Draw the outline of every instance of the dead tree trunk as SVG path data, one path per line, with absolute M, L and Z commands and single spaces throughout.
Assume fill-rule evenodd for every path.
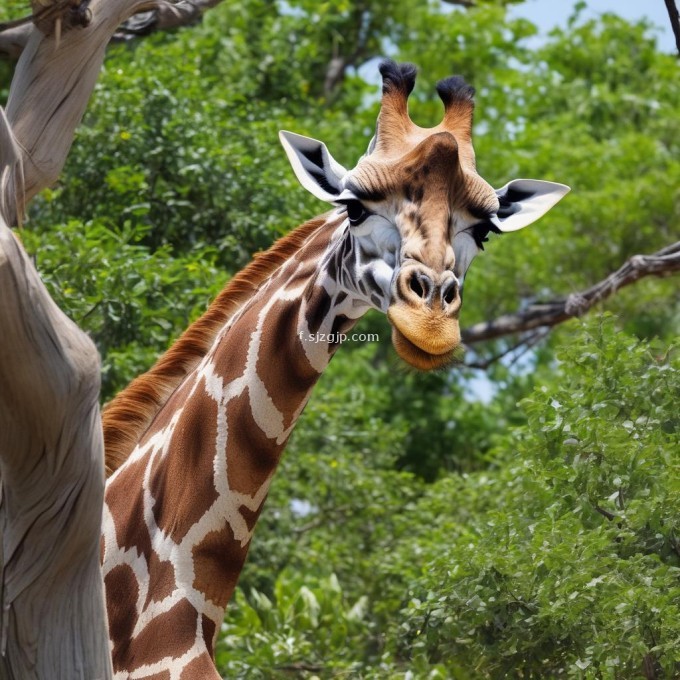
M 100 365 L 98 353 L 90 339 L 55 306 L 27 255 L 9 228 L 21 222 L 27 201 L 58 179 L 102 64 L 106 47 L 121 23 L 142 10 L 162 28 L 187 22 L 218 0 L 194 3 L 145 0 L 95 0 L 79 3 L 72 0 L 35 1 L 33 22 L 7 34 L 13 55 L 20 55 L 5 112 L 0 110 L 0 678 L 55 678 L 92 680 L 112 676 L 99 550 L 104 486 L 104 460 L 99 407 Z M 7 40 L 0 46 L 7 52 Z
M 4 222 L 0 220 L 0 439 L 0 479 L 1 593 L 0 678 L 106 678 L 111 676 L 102 579 L 99 564 L 99 541 L 104 484 L 103 449 L 98 401 L 99 385 L 99 358 L 93 343 L 54 305 L 27 256 Z
M 104 485 L 103 448 L 98 401 L 100 360 L 92 341 L 55 306 L 29 259 L 0 214 L 0 588 L 0 678 L 107 678 L 111 675 L 103 584 L 99 564 L 99 541 Z M 20 182 L 20 158 L 1 110 L 0 126 L 3 203 L 7 206 L 9 179 Z
M 110 678 L 112 674 L 102 576 L 99 563 L 99 541 L 104 487 L 103 448 L 98 401 L 100 364 L 94 343 L 55 306 L 28 257 L 8 227 L 21 221 L 26 201 L 57 178 L 71 146 L 74 130 L 81 118 L 98 74 L 109 37 L 118 24 L 110 9 L 88 29 L 72 29 L 67 36 L 61 35 L 65 20 L 57 13 L 50 23 L 32 27 L 18 64 L 8 100 L 7 117 L 0 109 L 0 478 L 1 486 L 0 515 L 1 548 L 0 557 L 0 678 Z

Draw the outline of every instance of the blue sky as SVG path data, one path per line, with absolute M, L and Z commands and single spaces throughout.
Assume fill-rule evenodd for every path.
M 659 47 L 662 51 L 675 52 L 675 45 L 664 0 L 587 0 L 587 8 L 584 12 L 584 16 L 591 17 L 606 12 L 611 12 L 631 20 L 646 19 L 659 28 L 657 35 Z M 513 14 L 527 18 L 537 25 L 543 34 L 547 33 L 550 29 L 557 25 L 564 26 L 573 10 L 576 0 L 528 0 L 512 10 Z

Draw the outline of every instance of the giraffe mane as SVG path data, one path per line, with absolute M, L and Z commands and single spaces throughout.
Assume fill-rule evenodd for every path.
M 104 406 L 102 414 L 105 452 L 106 477 L 112 475 L 127 459 L 158 413 L 187 375 L 195 368 L 211 347 L 218 332 L 271 275 L 305 244 L 308 239 L 327 221 L 327 216 L 321 216 L 303 224 L 279 240 L 265 252 L 256 255 L 250 263 L 230 280 L 210 305 L 205 313 L 186 329 L 183 333 L 149 370 L 135 379 Z

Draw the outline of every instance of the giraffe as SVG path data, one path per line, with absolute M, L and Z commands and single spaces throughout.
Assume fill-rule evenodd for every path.
M 283 449 L 317 381 L 350 328 L 371 307 L 387 314 L 397 355 L 420 371 L 448 366 L 460 341 L 461 288 L 466 271 L 490 232 L 512 232 L 536 220 L 569 191 L 565 185 L 533 180 L 516 180 L 496 191 L 477 174 L 471 139 L 474 90 L 459 77 L 444 78 L 436 87 L 445 109 L 442 122 L 432 130 L 416 126 L 409 117 L 407 101 L 417 78 L 414 65 L 382 62 L 382 99 L 376 130 L 367 152 L 349 172 L 333 159 L 324 143 L 286 131 L 279 135 L 297 178 L 314 196 L 332 205 L 331 211 L 298 227 L 236 275 L 205 312 L 154 365 L 108 404 L 103 419 L 109 476 L 105 500 L 101 550 L 115 677 L 175 680 L 219 678 L 213 659 L 214 644 Z

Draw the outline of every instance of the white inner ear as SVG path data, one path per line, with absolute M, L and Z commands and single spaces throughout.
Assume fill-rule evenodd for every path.
M 336 162 L 330 154 L 325 144 L 314 139 L 286 131 L 279 131 L 279 137 L 296 176 L 304 188 L 321 200 L 331 203 L 335 201 L 342 190 L 342 179 L 347 173 L 346 169 Z
M 540 218 L 562 198 L 570 191 L 570 187 L 562 184 L 547 181 L 527 179 L 518 179 L 510 182 L 496 192 L 501 202 L 499 214 L 491 219 L 492 223 L 504 232 L 510 232 L 522 229 Z

